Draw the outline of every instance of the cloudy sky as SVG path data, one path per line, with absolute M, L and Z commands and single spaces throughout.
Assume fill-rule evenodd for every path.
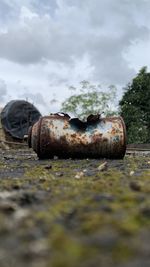
M 35 104 L 40 110 L 44 114 L 55 111 L 59 109 L 59 103 L 69 95 L 68 88 L 69 85 L 76 85 L 83 80 L 88 80 L 95 83 L 100 83 L 103 87 L 113 84 L 117 86 L 118 90 L 118 95 L 121 96 L 121 88 L 125 86 L 134 76 L 142 66 L 146 65 L 150 67 L 150 0 L 40 0 L 0 0 L 0 106 L 6 104 L 9 100 L 18 98 L 23 99 L 27 99 Z M 59 101 L 51 107 L 50 101 L 55 97 Z

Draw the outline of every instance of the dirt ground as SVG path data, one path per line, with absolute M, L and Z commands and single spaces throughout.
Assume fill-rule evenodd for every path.
M 72 267 L 143 267 L 150 267 L 150 155 L 129 155 L 125 156 L 124 160 L 91 160 L 87 159 L 83 160 L 61 160 L 55 157 L 53 160 L 38 160 L 35 154 L 30 150 L 21 150 L 0 150 L 0 267 Z

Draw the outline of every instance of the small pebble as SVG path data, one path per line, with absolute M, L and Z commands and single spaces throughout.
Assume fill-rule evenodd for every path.
M 133 176 L 135 172 L 134 171 L 130 171 L 130 176 Z
M 100 165 L 99 165 L 97 169 L 100 171 L 105 171 L 107 169 L 108 165 L 108 164 L 109 163 L 105 162 L 103 163 Z
M 84 172 L 79 172 L 75 175 L 75 179 L 79 179 L 83 177 L 84 176 Z
M 62 177 L 63 176 L 63 172 L 57 172 L 54 174 L 58 177 Z
M 17 222 L 18 221 L 25 219 L 29 214 L 29 211 L 27 209 L 23 209 L 21 208 L 19 209 L 18 209 L 15 211 L 14 218 Z

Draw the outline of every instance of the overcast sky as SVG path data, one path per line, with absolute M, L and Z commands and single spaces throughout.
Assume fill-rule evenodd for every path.
M 35 104 L 43 114 L 55 111 L 59 109 L 59 103 L 67 97 L 69 93 L 67 89 L 69 85 L 77 85 L 81 80 L 86 80 L 106 86 L 112 84 L 117 85 L 119 97 L 121 94 L 121 88 L 125 86 L 134 76 L 143 65 L 150 66 L 150 0 L 40 0 L 0 0 L 0 106 L 5 105 L 9 100 L 18 98 L 23 99 L 27 99 Z M 50 100 L 55 97 L 59 102 L 53 106 L 50 105 Z

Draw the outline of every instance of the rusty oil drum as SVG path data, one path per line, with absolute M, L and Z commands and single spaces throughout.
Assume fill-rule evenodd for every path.
M 71 119 L 68 115 L 57 114 L 53 114 L 49 116 L 42 117 L 29 129 L 28 138 L 28 142 L 29 146 L 36 152 L 39 158 L 52 158 L 57 155 L 60 158 L 108 158 L 121 159 L 124 157 L 126 150 L 126 131 L 124 122 L 122 117 L 112 117 L 102 118 L 91 115 L 87 118 L 87 122 L 83 122 L 78 119 Z

